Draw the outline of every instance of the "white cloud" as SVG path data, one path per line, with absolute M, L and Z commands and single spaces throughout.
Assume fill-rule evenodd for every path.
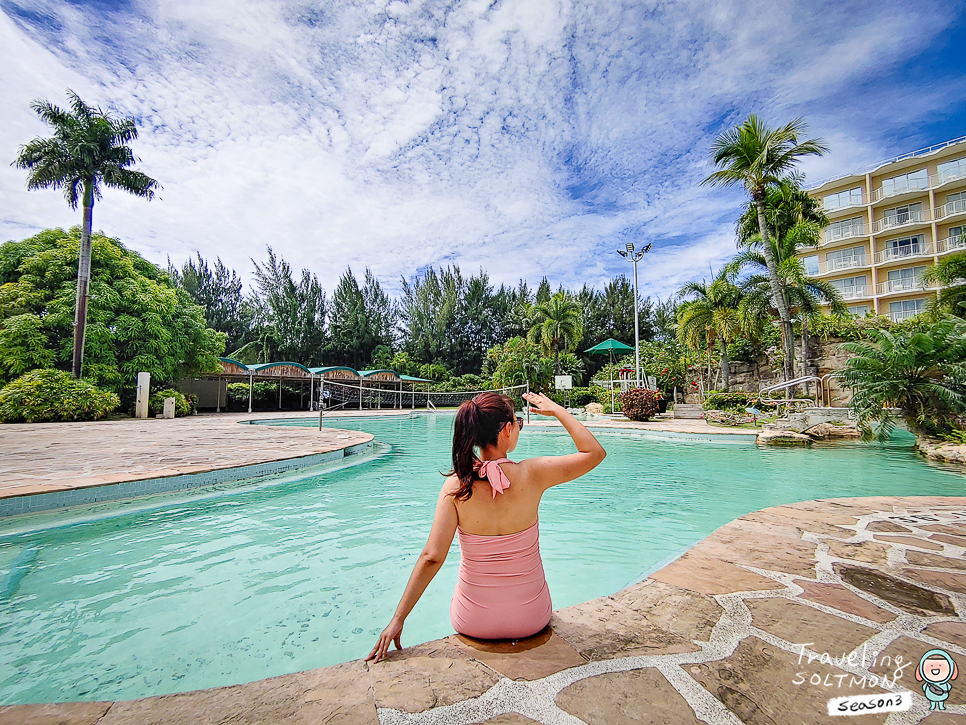
M 68 85 L 89 101 L 138 117 L 143 132 L 135 147 L 143 169 L 164 184 L 160 199 L 149 203 L 111 192 L 95 210 L 95 224 L 156 260 L 181 260 L 194 250 L 220 257 L 247 276 L 268 243 L 296 266 L 311 266 L 330 290 L 347 264 L 358 272 L 368 265 L 391 287 L 426 265 L 457 262 L 469 270 L 485 268 L 496 283 L 547 276 L 571 288 L 631 270 L 613 251 L 630 236 L 656 242 L 642 270 L 642 287 L 665 296 L 686 279 L 703 277 L 733 252 L 733 226 L 742 192 L 699 188 L 711 137 L 756 110 L 774 123 L 803 112 L 833 147 L 833 155 L 804 165 L 811 178 L 879 159 L 906 119 L 881 114 L 871 126 L 854 105 L 888 91 L 891 70 L 930 43 L 952 19 L 947 6 L 862 5 L 861 16 L 848 4 L 693 2 L 675 4 L 516 0 L 446 3 L 437 0 L 339 3 L 160 0 L 105 10 L 39 0 L 3 0 L 0 24 L 4 110 L 0 146 L 11 159 L 18 144 L 44 131 L 26 105 L 36 96 L 61 101 Z M 0 237 L 16 239 L 45 226 L 73 224 L 78 219 L 53 192 L 24 192 L 23 173 L 0 164 Z M 929 108 L 943 107 L 939 81 L 922 92 Z M 31 11 L 54 19 L 44 26 L 25 18 Z

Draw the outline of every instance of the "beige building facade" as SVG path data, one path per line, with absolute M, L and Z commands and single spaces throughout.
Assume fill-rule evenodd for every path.
M 830 221 L 818 247 L 806 250 L 799 254 L 811 276 L 828 281 L 837 287 L 853 315 L 880 314 L 899 322 L 924 311 L 928 300 L 935 297 L 937 287 L 924 285 L 921 278 L 925 269 L 951 253 L 966 250 L 966 140 L 965 136 L 935 146 L 910 153 L 876 165 L 869 169 L 824 181 L 808 190 L 821 204 Z

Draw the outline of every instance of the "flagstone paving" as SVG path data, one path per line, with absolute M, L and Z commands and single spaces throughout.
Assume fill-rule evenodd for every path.
M 726 524 L 670 565 L 618 593 L 556 611 L 547 630 L 517 642 L 480 642 L 456 635 L 393 652 L 381 663 L 369 666 L 361 661 L 234 686 L 124 702 L 48 704 L 0 708 L 0 725 L 292 724 L 488 725 L 633 725 L 648 724 L 770 725 L 843 722 L 828 715 L 827 701 L 847 695 L 901 694 L 913 703 L 905 712 L 865 714 L 844 722 L 901 724 L 966 725 L 966 518 L 966 497 L 879 497 L 811 501 L 764 509 Z M 931 711 L 914 674 L 920 657 L 931 648 L 943 648 L 958 662 L 959 672 L 943 712 Z

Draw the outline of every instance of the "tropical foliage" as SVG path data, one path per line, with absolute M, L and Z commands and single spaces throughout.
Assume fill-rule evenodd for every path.
M 174 285 L 168 275 L 116 240 L 96 233 L 92 238 L 92 281 L 84 379 L 98 386 L 119 393 L 133 391 L 138 371 L 150 372 L 153 380 L 172 383 L 183 377 L 220 369 L 217 358 L 224 350 L 224 334 L 206 327 L 202 308 L 194 304 L 186 291 Z M 69 370 L 72 357 L 72 330 L 77 262 L 82 231 L 76 227 L 69 231 L 49 230 L 22 241 L 0 244 L 0 384 L 9 380 L 37 367 L 52 367 Z
M 530 331 L 529 336 L 532 341 L 539 341 L 544 351 L 553 355 L 555 374 L 560 375 L 560 352 L 565 351 L 571 352 L 584 335 L 581 320 L 581 307 L 567 293 L 562 291 L 555 294 L 545 302 L 538 302 L 532 309 L 533 326 Z
M 120 398 L 114 393 L 102 390 L 88 382 L 74 379 L 69 372 L 50 369 L 36 369 L 21 376 L 0 389 L 0 423 L 30 423 L 93 420 L 102 419 L 120 406 Z
M 74 284 L 76 317 L 73 333 L 72 370 L 75 378 L 80 377 L 85 350 L 85 337 L 91 265 L 92 212 L 95 200 L 102 199 L 102 187 L 118 189 L 142 198 L 152 199 L 158 186 L 157 182 L 143 173 L 129 168 L 135 164 L 134 154 L 127 145 L 138 137 L 134 119 L 113 117 L 100 109 L 89 106 L 73 91 L 67 90 L 72 109 L 66 111 L 45 100 L 34 101 L 30 108 L 54 131 L 50 138 L 36 138 L 20 148 L 13 165 L 28 171 L 27 189 L 62 189 L 71 209 L 76 209 L 80 201 L 83 207 L 83 218 L 79 249 L 76 280 Z
M 756 115 L 750 115 L 743 124 L 719 135 L 712 144 L 712 158 L 717 170 L 704 179 L 702 183 L 714 186 L 743 186 L 749 195 L 758 223 L 759 236 L 767 273 L 768 287 L 782 325 L 785 374 L 786 379 L 793 378 L 794 345 L 791 312 L 783 291 L 776 258 L 771 243 L 771 235 L 766 206 L 766 199 L 769 189 L 794 175 L 797 163 L 804 156 L 824 154 L 828 149 L 820 139 L 800 141 L 800 136 L 807 130 L 804 120 L 799 118 L 777 129 L 768 128 Z
M 865 438 L 886 439 L 900 416 L 911 430 L 915 434 L 934 436 L 948 434 L 951 430 L 964 428 L 963 415 L 966 405 L 966 321 L 952 316 L 931 325 L 922 332 L 881 330 L 869 330 L 869 341 L 843 343 L 843 348 L 854 356 L 847 361 L 843 374 L 844 381 L 853 391 L 851 406 Z
M 181 392 L 172 388 L 166 388 L 154 392 L 150 395 L 148 413 L 153 416 L 163 413 L 164 407 L 164 403 L 167 398 L 174 398 L 175 402 L 175 417 L 183 417 L 190 414 L 192 406 L 191 401 Z
M 681 287 L 678 294 L 685 301 L 678 309 L 678 339 L 693 351 L 718 343 L 722 379 L 726 392 L 730 387 L 728 345 L 740 334 L 739 307 L 743 301 L 742 292 L 733 282 L 726 270 L 721 270 L 710 284 L 690 282 Z
M 947 314 L 962 315 L 966 309 L 966 252 L 960 252 L 941 259 L 936 265 L 927 269 L 923 275 L 923 283 L 936 283 L 943 286 L 933 304 L 933 313 L 940 315 Z

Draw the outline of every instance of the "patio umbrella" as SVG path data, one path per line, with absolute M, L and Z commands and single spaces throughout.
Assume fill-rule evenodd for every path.
M 623 353 L 630 352 L 635 352 L 633 347 L 620 342 L 613 338 L 610 338 L 584 351 L 593 355 L 610 354 L 610 361 L 613 366 L 614 363 L 614 351 Z M 614 410 L 614 402 L 613 373 L 611 373 L 612 411 Z

